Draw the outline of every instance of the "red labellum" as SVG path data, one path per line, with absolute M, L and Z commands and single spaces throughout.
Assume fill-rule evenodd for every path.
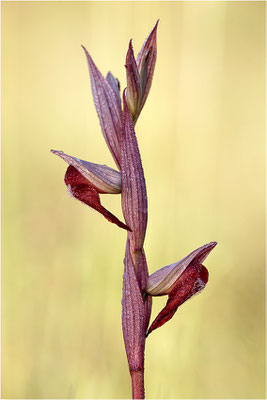
M 97 190 L 77 169 L 70 165 L 67 170 L 65 176 L 65 182 L 68 187 L 70 194 L 77 199 L 99 212 L 109 221 L 113 223 L 126 230 L 130 231 L 130 229 L 122 222 L 110 212 L 101 205 L 99 194 L 101 191 Z
M 148 330 L 147 335 L 164 324 L 171 319 L 177 310 L 179 306 L 194 295 L 200 292 L 205 286 L 208 281 L 208 271 L 203 265 L 198 262 L 194 260 L 189 265 L 182 274 L 173 285 L 170 289 L 168 296 L 168 300 L 166 305 L 153 322 Z

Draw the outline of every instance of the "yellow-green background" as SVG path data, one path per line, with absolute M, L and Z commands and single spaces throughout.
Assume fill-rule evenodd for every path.
M 215 239 L 219 244 L 205 262 L 210 272 L 210 281 L 204 292 L 183 305 L 172 320 L 149 337 L 146 350 L 146 393 L 149 398 L 264 398 L 264 11 L 264 2 L 2 2 L 2 213 L 2 398 L 126 398 L 130 396 L 130 384 L 121 331 L 121 295 L 125 232 L 89 208 L 68 197 L 63 180 L 66 164 L 48 152 L 53 148 L 89 161 L 115 166 L 103 140 L 93 104 L 86 61 L 80 44 L 85 45 L 104 74 L 111 70 L 125 88 L 124 62 L 129 39 L 133 37 L 136 54 L 155 22 L 160 17 L 158 36 L 158 58 L 151 93 L 136 127 L 148 189 L 149 219 L 145 247 L 150 271 L 180 259 L 199 246 Z M 104 196 L 103 203 L 121 218 L 119 196 Z M 165 297 L 154 300 L 153 317 L 165 303 Z

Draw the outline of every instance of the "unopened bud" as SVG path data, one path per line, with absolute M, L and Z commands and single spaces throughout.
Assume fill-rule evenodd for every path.
M 138 55 L 136 61 L 135 59 L 132 45 L 132 41 L 130 41 L 125 63 L 127 82 L 126 101 L 134 123 L 135 124 L 144 105 L 151 87 L 155 66 L 157 55 L 157 44 L 156 39 L 158 20 L 157 22 L 149 35 L 145 41 Z
M 126 67 L 127 87 L 126 96 L 127 104 L 132 116 L 133 121 L 135 121 L 138 114 L 140 102 L 141 102 L 141 87 L 139 73 L 137 67 L 136 61 L 134 57 L 133 49 L 132 45 L 132 41 L 130 41 L 128 50 L 126 58 L 126 62 L 125 67 Z
M 139 113 L 140 113 L 144 105 L 150 90 L 152 83 L 153 76 L 156 62 L 157 54 L 157 28 L 159 20 L 158 20 L 155 25 L 151 32 L 144 43 L 137 57 L 136 61 L 139 74 L 140 78 L 141 90 L 141 95 L 142 99 L 139 108 Z

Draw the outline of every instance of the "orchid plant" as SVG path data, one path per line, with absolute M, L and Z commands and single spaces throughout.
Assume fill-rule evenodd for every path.
M 204 288 L 208 280 L 208 270 L 201 264 L 217 243 L 212 242 L 198 248 L 181 260 L 166 266 L 149 275 L 144 248 L 144 242 L 147 225 L 147 195 L 144 174 L 135 132 L 135 125 L 145 103 L 150 90 L 157 56 L 157 22 L 144 43 L 136 59 L 131 40 L 126 57 L 126 69 L 127 87 L 123 92 L 121 101 L 119 81 L 109 72 L 105 78 L 97 68 L 86 48 L 82 46 L 87 59 L 94 102 L 104 138 L 116 164 L 117 170 L 104 165 L 91 163 L 55 150 L 50 150 L 69 164 L 65 176 L 65 182 L 68 191 L 72 196 L 91 207 L 103 215 L 106 219 L 127 231 L 127 235 L 124 264 L 122 307 L 122 330 L 132 383 L 132 399 L 144 399 L 145 394 L 144 385 L 144 359 L 145 343 L 148 335 L 171 319 L 180 305 Z M 121 221 L 109 211 L 101 205 L 100 194 L 121 194 L 122 210 L 125 222 Z M 152 296 L 165 296 L 169 296 L 166 305 L 149 326 L 152 303 Z

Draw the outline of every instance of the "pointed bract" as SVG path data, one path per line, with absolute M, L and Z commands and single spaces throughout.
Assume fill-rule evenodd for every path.
M 137 253 L 139 254 L 136 258 L 137 263 L 137 270 L 136 274 L 140 289 L 142 294 L 144 293 L 144 290 L 146 286 L 148 277 L 148 270 L 145 253 L 144 249 Z M 146 331 L 149 325 L 151 313 L 152 303 L 152 296 L 149 295 L 144 298 L 145 314 L 145 331 Z
M 137 67 L 139 72 L 142 94 L 142 98 L 139 109 L 139 115 L 144 105 L 151 87 L 156 62 L 157 54 L 157 30 L 159 19 L 155 25 L 151 32 L 144 43 L 137 57 Z
M 139 74 L 134 56 L 132 44 L 132 40 L 131 39 L 129 46 L 126 58 L 126 63 L 125 65 L 126 69 L 127 85 L 126 98 L 129 110 L 131 113 L 134 123 L 137 118 L 139 112 L 139 108 L 141 100 L 141 86 Z
M 116 96 L 118 103 L 119 108 L 121 109 L 121 105 L 120 90 L 120 84 L 118 79 L 114 77 L 112 73 L 110 72 L 107 73 L 106 79 L 109 84 L 113 90 Z
M 130 238 L 131 248 L 131 253 L 141 250 L 143 246 L 147 223 L 147 199 L 145 182 L 143 170 L 137 142 L 132 119 L 127 104 L 124 91 L 123 96 L 123 130 L 121 145 L 121 155 L 122 191 L 122 209 L 127 226 L 131 227 L 132 233 Z
M 61 151 L 51 150 L 52 153 L 60 157 L 70 165 L 76 168 L 85 178 L 88 182 L 96 188 L 99 193 L 117 194 L 121 193 L 121 173 L 105 165 L 101 165 L 85 161 L 75 157 L 68 155 Z
M 119 168 L 121 163 L 120 150 L 121 129 L 122 123 L 122 114 L 117 95 L 114 90 L 100 72 L 94 63 L 86 48 L 83 45 L 82 47 L 86 55 L 88 64 L 91 81 L 91 87 L 95 106 L 99 119 L 103 135 L 116 163 Z
M 122 320 L 123 334 L 130 372 L 142 369 L 144 360 L 143 358 L 145 342 L 145 309 L 138 282 L 136 276 L 130 251 L 129 240 L 127 240 L 126 250 L 124 262 L 123 288 L 122 307 Z

